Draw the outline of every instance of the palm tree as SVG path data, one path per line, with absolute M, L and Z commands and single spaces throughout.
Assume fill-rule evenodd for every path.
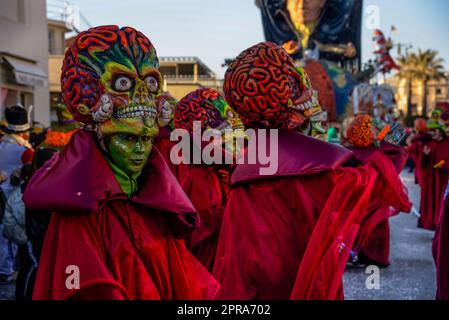
M 413 110 L 412 109 L 412 86 L 413 80 L 417 74 L 415 74 L 417 59 L 417 55 L 414 53 L 407 53 L 407 54 L 399 57 L 398 62 L 400 66 L 400 70 L 398 74 L 398 78 L 406 80 L 407 96 L 407 118 L 411 118 Z
M 438 57 L 438 51 L 434 50 L 429 50 L 423 51 L 419 50 L 416 56 L 414 75 L 415 79 L 422 82 L 424 91 L 422 97 L 422 116 L 427 116 L 427 109 L 428 85 L 429 81 L 434 80 L 440 80 L 446 78 L 444 71 L 444 60 Z

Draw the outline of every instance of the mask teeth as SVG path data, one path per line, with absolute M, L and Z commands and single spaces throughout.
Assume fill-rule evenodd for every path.
M 130 106 L 132 107 L 128 107 L 120 109 L 112 115 L 116 119 L 120 119 L 139 118 L 156 118 L 157 113 L 155 109 L 156 108 L 151 107 L 141 106 Z

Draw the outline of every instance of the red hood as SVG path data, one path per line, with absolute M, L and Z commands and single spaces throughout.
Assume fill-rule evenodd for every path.
M 59 154 L 46 163 L 31 179 L 24 193 L 24 201 L 28 209 L 40 211 L 84 213 L 89 212 L 97 212 L 105 201 L 115 198 L 123 198 L 127 197 L 116 180 L 111 168 L 98 148 L 93 133 L 83 130 L 78 130 L 73 136 L 66 148 Z M 199 224 L 199 217 L 192 204 L 171 172 L 157 149 L 153 148 L 148 163 L 147 169 L 143 174 L 145 178 L 139 192 L 132 197 L 130 201 L 149 208 L 175 214 L 176 218 L 176 227 L 196 228 Z
M 232 185 L 249 182 L 255 180 L 277 177 L 308 175 L 317 174 L 326 171 L 336 169 L 352 157 L 352 152 L 347 149 L 337 145 L 332 144 L 291 131 L 285 130 L 279 130 L 278 139 L 278 169 L 276 174 L 270 176 L 260 175 L 260 168 L 267 167 L 259 163 L 253 164 L 241 164 L 237 165 L 232 175 L 231 180 Z M 270 149 L 269 135 L 267 132 L 267 144 L 266 149 L 268 153 Z

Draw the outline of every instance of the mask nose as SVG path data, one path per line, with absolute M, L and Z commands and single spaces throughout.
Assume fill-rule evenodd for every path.
M 134 95 L 134 103 L 143 105 L 148 103 L 149 101 L 149 92 L 145 82 L 138 78 L 136 81 L 136 83 Z
M 143 153 L 145 150 L 144 145 L 141 139 L 139 138 L 136 142 L 135 148 L 135 152 L 138 153 Z

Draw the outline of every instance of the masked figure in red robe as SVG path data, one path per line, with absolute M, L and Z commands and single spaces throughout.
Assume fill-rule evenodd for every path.
M 157 150 L 152 148 L 153 140 L 158 133 L 158 107 L 155 99 L 160 93 L 161 81 L 155 49 L 147 37 L 130 27 L 100 26 L 81 33 L 66 53 L 62 74 L 62 89 L 64 101 L 75 119 L 88 125 L 75 133 L 67 147 L 34 175 L 25 192 L 25 203 L 30 210 L 45 210 L 53 212 L 43 248 L 33 296 L 34 299 L 207 299 L 214 297 L 219 285 L 187 249 L 180 238 L 198 226 L 199 218 L 194 208 Z
M 199 89 L 183 97 L 176 106 L 174 125 L 176 129 L 184 129 L 192 137 L 203 132 L 214 132 L 221 137 L 221 144 L 217 145 L 215 150 L 220 153 L 230 155 L 230 164 L 223 161 L 206 164 L 204 160 L 198 163 L 189 165 L 189 169 L 181 184 L 186 193 L 189 197 L 200 215 L 201 223 L 200 227 L 187 238 L 187 245 L 198 259 L 207 269 L 212 271 L 218 240 L 224 208 L 228 197 L 230 173 L 233 167 L 235 148 L 234 139 L 240 137 L 244 139 L 243 124 L 237 114 L 217 91 L 210 89 Z M 205 151 L 201 143 L 191 146 L 201 152 Z
M 373 264 L 386 267 L 390 264 L 389 260 L 390 248 L 390 235 L 389 218 L 399 213 L 401 209 L 407 212 L 411 210 L 410 206 L 404 207 L 399 203 L 393 207 L 386 205 L 370 205 L 367 215 L 362 223 L 353 249 L 358 256 L 358 262 L 369 265 Z M 408 154 L 404 148 L 383 141 L 379 142 L 381 133 L 377 132 L 377 128 L 373 125 L 373 119 L 368 115 L 361 115 L 356 117 L 347 130 L 348 144 L 348 148 L 354 153 L 354 160 L 360 164 L 365 163 L 375 152 L 380 152 L 389 157 L 394 166 L 387 166 L 382 170 L 385 175 L 398 178 L 404 167 Z
M 446 186 L 449 180 L 449 139 L 446 135 L 443 127 L 438 124 L 429 124 L 428 131 L 432 137 L 431 141 L 424 146 L 422 150 L 421 162 L 418 164 L 420 167 L 420 174 L 421 196 L 420 211 L 421 215 L 418 222 L 418 227 L 430 230 L 434 230 L 438 224 L 443 201 L 443 197 Z
M 167 92 L 163 92 L 157 99 L 158 103 L 158 109 L 161 116 L 158 120 L 159 128 L 159 133 L 155 140 L 155 147 L 160 153 L 162 155 L 168 166 L 177 179 L 181 183 L 186 175 L 189 167 L 181 163 L 181 164 L 176 165 L 171 161 L 170 156 L 171 150 L 175 143 L 169 139 L 174 127 L 173 119 L 175 107 L 177 103 L 177 100 Z
M 444 203 L 442 208 L 440 220 L 435 235 L 433 242 L 433 254 L 435 261 L 437 272 L 437 294 L 436 296 L 437 300 L 449 300 L 449 230 L 449 183 L 445 191 Z
M 255 165 L 248 162 L 237 165 L 231 176 L 231 189 L 225 211 L 213 274 L 222 285 L 218 298 L 230 299 L 339 299 L 343 297 L 342 276 L 361 222 L 366 215 L 368 204 L 378 201 L 389 204 L 395 204 L 404 200 L 396 198 L 402 189 L 402 183 L 396 177 L 383 176 L 383 168 L 393 166 L 388 158 L 380 153 L 375 153 L 364 165 L 357 168 L 341 167 L 353 155 L 350 151 L 342 147 L 317 140 L 295 131 L 300 127 L 305 128 L 310 124 L 307 116 L 316 105 L 309 88 L 305 87 L 302 73 L 295 69 L 294 63 L 285 50 L 273 43 L 261 43 L 242 52 L 231 64 L 226 73 L 224 88 L 227 101 L 238 112 L 246 127 L 255 129 L 251 135 L 245 154 L 248 158 L 256 157 Z M 263 153 L 270 156 L 271 161 L 264 161 Z M 278 130 L 263 132 L 265 128 Z
M 423 150 L 424 146 L 430 142 L 432 137 L 427 131 L 427 125 L 426 120 L 422 118 L 417 118 L 414 123 L 414 133 L 407 139 L 409 156 L 414 163 L 414 167 L 415 183 L 421 184 L 421 177 L 421 167 L 420 165 L 422 160 Z

